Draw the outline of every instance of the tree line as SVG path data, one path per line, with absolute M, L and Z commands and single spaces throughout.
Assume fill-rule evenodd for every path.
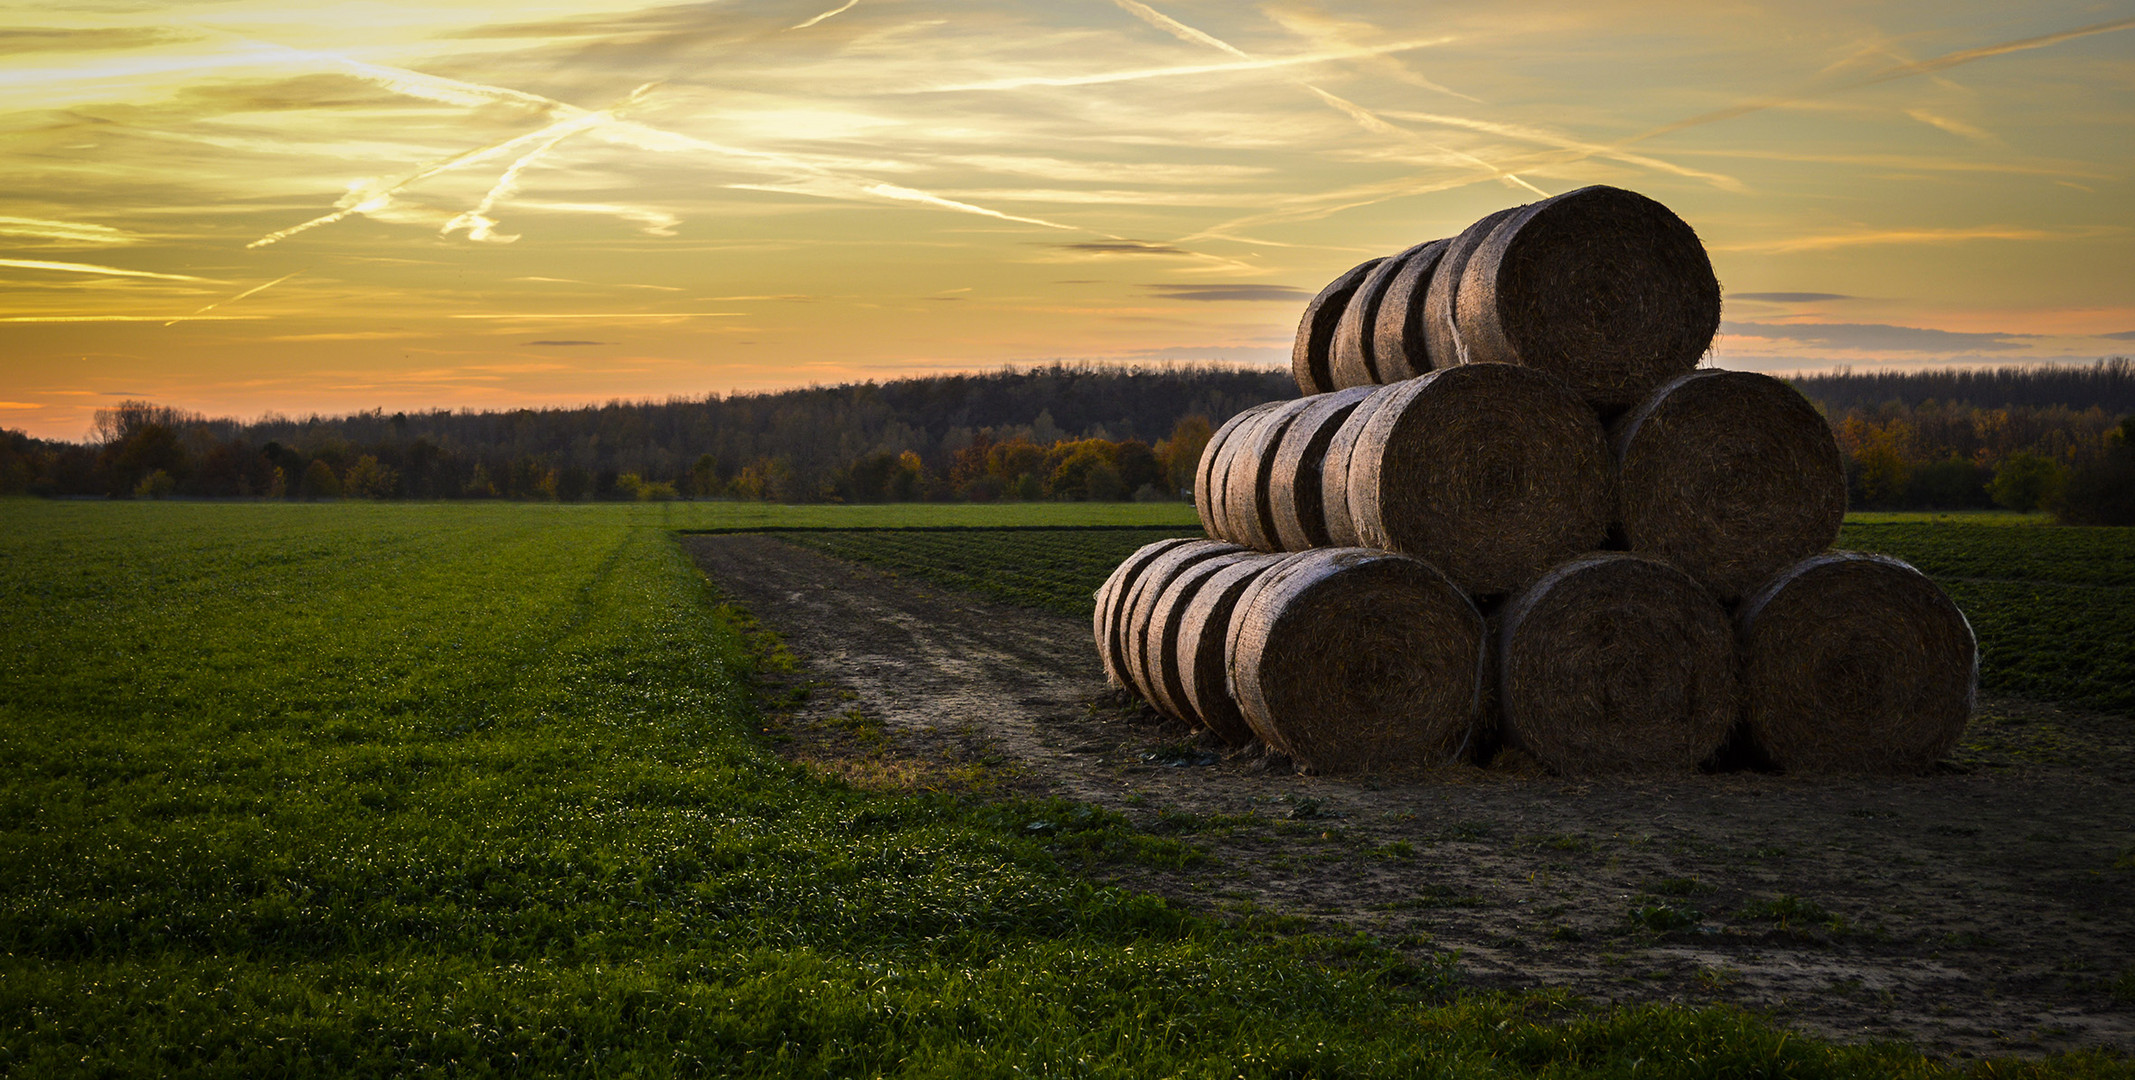
M 1059 364 L 1029 369 L 572 408 L 495 411 L 364 412 L 340 417 L 217 419 L 140 401 L 99 411 L 92 435 L 80 443 L 41 441 L 17 432 L 0 433 L 0 493 L 124 497 L 511 499 L 545 500 L 719 498 L 804 502 L 1176 499 L 1190 494 L 1194 466 L 1212 429 L 1251 404 L 1296 395 L 1288 372 L 1207 365 L 1159 368 Z M 2125 358 L 2085 366 L 1820 375 L 1794 381 L 1828 416 L 1845 457 L 1852 505 L 1862 508 L 2047 508 L 2072 521 L 2135 523 L 2135 378 Z

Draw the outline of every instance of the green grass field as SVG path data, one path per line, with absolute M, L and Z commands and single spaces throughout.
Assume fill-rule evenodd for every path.
M 1367 942 L 1283 937 L 1218 926 L 1145 897 L 1091 885 L 1064 869 L 1029 823 L 1047 808 L 853 791 L 781 762 L 762 737 L 737 622 L 673 543 L 674 528 L 952 523 L 1179 523 L 1178 507 L 761 508 L 720 506 L 63 503 L 0 501 L 0 1051 L 0 1073 L 23 1076 L 231 1075 L 1256 1076 L 2129 1076 L 2127 1060 L 2092 1056 L 1947 1070 L 1902 1047 L 1847 1048 L 1786 1034 L 1738 1011 L 1665 1008 L 1579 1010 L 1552 996 L 1471 995 Z

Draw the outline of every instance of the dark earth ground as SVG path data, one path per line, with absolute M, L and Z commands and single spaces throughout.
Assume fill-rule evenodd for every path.
M 782 637 L 798 666 L 770 687 L 788 754 L 861 786 L 992 790 L 1094 803 L 1202 848 L 1209 858 L 1176 870 L 1113 863 L 1100 875 L 1221 918 L 1259 919 L 1330 934 L 1366 933 L 1423 961 L 1452 951 L 1466 985 L 1502 989 L 1562 987 L 1599 1002 L 1732 1002 L 1839 1041 L 1910 1040 L 1939 1055 L 2022 1054 L 2101 1046 L 2135 1051 L 2135 726 L 2125 719 L 2009 699 L 1985 699 L 1958 753 L 1933 777 L 1841 779 L 1734 773 L 1651 780 L 1581 780 L 1463 767 L 1404 777 L 1307 777 L 1207 743 L 1106 688 L 1086 621 L 994 604 L 753 535 L 685 537 L 684 545 L 727 597 Z

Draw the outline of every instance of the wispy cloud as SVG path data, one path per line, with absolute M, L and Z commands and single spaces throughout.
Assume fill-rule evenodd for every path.
M 2034 335 L 1995 333 L 1971 333 L 1879 324 L 1841 324 L 1823 323 L 1775 324 L 1728 322 L 1721 326 L 1722 335 L 1795 341 L 1829 348 L 1903 352 L 2000 351 L 2020 349 L 2027 346 L 2023 339 Z
M 613 344 L 609 342 L 586 340 L 536 340 L 522 343 L 529 346 L 558 347 L 587 346 L 596 346 Z
M 1881 245 L 1920 244 L 1944 244 L 1980 241 L 2034 241 L 2084 239 L 2118 235 L 2127 231 L 2119 227 L 2045 228 L 1994 225 L 1965 227 L 1870 229 L 1853 232 L 1788 237 L 1766 241 L 1749 241 L 1711 247 L 1713 251 L 1783 253 Z
M 1815 302 L 1849 300 L 1854 298 L 1843 294 L 1812 292 L 1749 292 L 1735 293 L 1731 292 L 1726 294 L 1728 300 L 1743 300 L 1776 303 L 1811 303 Z
M 1275 301 L 1292 303 L 1308 299 L 1314 295 L 1312 291 L 1290 286 L 1271 284 L 1196 285 L 1179 284 L 1151 284 L 1143 287 L 1165 299 L 1193 301 Z

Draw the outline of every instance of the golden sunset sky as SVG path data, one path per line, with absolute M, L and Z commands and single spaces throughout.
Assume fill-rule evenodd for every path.
M 0 173 L 0 426 L 78 440 L 96 407 L 135 397 L 218 415 L 578 404 L 1071 360 L 1284 363 L 1304 300 L 1356 261 L 1456 232 L 1487 211 L 1596 182 L 1657 197 L 1700 231 L 1728 295 L 1717 364 L 1768 370 L 2091 359 L 2135 349 L 2135 3 L 1413 3 L 797 0 L 649 5 L 563 0 L 0 2 Z

